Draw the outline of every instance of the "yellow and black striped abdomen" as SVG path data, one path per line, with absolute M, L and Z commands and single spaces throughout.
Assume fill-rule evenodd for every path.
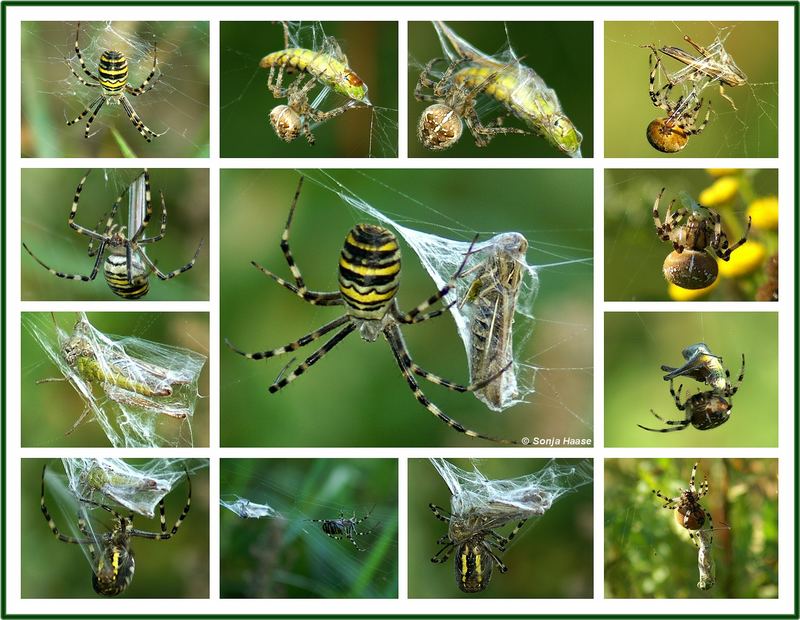
M 128 80 L 128 61 L 123 53 L 112 50 L 107 50 L 101 55 L 98 67 L 99 81 L 101 85 L 106 91 L 113 92 L 123 91 Z
M 103 270 L 106 281 L 114 294 L 127 299 L 137 299 L 143 297 L 149 290 L 148 270 L 141 259 L 136 253 L 132 253 L 131 276 L 128 275 L 127 261 L 125 253 L 119 254 L 109 253 L 105 258 Z
M 369 224 L 358 224 L 347 235 L 341 254 L 339 264 L 339 289 L 348 307 L 348 313 L 358 318 L 367 319 L 379 319 L 384 316 L 398 290 L 401 264 L 399 246 L 393 233 L 380 226 Z

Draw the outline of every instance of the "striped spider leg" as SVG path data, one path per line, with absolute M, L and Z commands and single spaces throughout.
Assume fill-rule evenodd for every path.
M 301 177 L 281 239 L 281 248 L 295 282 L 288 282 L 253 261 L 254 266 L 279 284 L 310 304 L 327 306 L 344 305 L 346 313 L 314 331 L 281 347 L 253 353 L 243 352 L 226 339 L 226 344 L 236 353 L 253 360 L 265 359 L 296 350 L 339 328 L 329 340 L 287 375 L 279 378 L 268 389 L 272 394 L 287 386 L 320 360 L 351 333 L 358 331 L 363 340 L 374 343 L 382 334 L 389 344 L 398 366 L 416 400 L 434 416 L 458 432 L 496 442 L 512 444 L 516 442 L 491 437 L 466 428 L 443 412 L 425 396 L 414 377 L 419 376 L 430 382 L 458 392 L 474 392 L 500 377 L 507 367 L 482 381 L 468 385 L 459 385 L 423 369 L 412 360 L 400 330 L 400 325 L 416 324 L 442 315 L 449 306 L 431 311 L 430 307 L 443 299 L 454 286 L 463 271 L 470 252 L 446 285 L 426 300 L 408 312 L 401 312 L 395 297 L 399 286 L 400 266 L 400 249 L 395 235 L 387 229 L 373 224 L 357 224 L 347 235 L 339 261 L 339 290 L 335 292 L 318 292 L 308 290 L 288 244 L 290 228 L 302 184 Z
M 67 122 L 67 126 L 71 126 L 89 115 L 85 128 L 84 137 L 89 139 L 91 126 L 103 105 L 121 105 L 129 119 L 141 136 L 149 143 L 167 132 L 158 133 L 148 128 L 135 111 L 126 95 L 139 96 L 151 90 L 160 78 L 160 74 L 154 79 L 157 68 L 157 47 L 154 46 L 152 71 L 138 88 L 128 84 L 128 61 L 124 53 L 114 50 L 106 50 L 101 54 L 97 69 L 98 75 L 93 74 L 86 66 L 79 44 L 80 24 L 79 21 L 75 39 L 75 51 L 83 73 L 93 82 L 86 81 L 74 68 L 68 59 L 64 59 L 73 75 L 85 87 L 102 89 L 100 94 L 86 106 L 76 118 Z

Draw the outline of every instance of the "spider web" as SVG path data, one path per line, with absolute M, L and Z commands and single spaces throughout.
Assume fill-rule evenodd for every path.
M 90 324 L 85 314 L 81 313 L 75 327 L 67 331 L 56 323 L 55 317 L 44 313 L 25 313 L 23 317 L 23 325 L 79 395 L 86 407 L 66 434 L 72 433 L 82 424 L 94 421 L 99 424 L 112 446 L 121 447 L 191 446 L 193 442 L 191 422 L 198 396 L 198 380 L 207 358 L 193 351 L 157 343 L 132 336 L 123 337 L 104 334 Z M 97 361 L 98 372 L 104 377 L 117 376 L 148 388 L 157 395 L 150 396 L 129 390 L 115 382 L 98 380 L 91 381 L 67 363 L 61 349 L 71 337 L 78 335 Z
M 65 126 L 101 93 L 101 88 L 87 88 L 73 76 L 67 63 L 83 78 L 95 84 L 83 71 L 74 48 L 77 23 L 47 22 L 23 22 L 23 125 L 31 131 L 23 133 L 23 156 L 129 156 L 133 153 L 151 156 L 207 156 L 209 151 L 208 28 L 205 22 L 92 22 L 80 24 L 79 45 L 87 69 L 96 76 L 100 55 L 107 50 L 121 51 L 128 58 L 129 84 L 137 88 L 149 74 L 153 66 L 153 50 L 157 46 L 158 62 L 153 89 L 139 96 L 128 98 L 142 121 L 155 132 L 165 134 L 148 144 L 133 126 L 121 106 L 105 104 L 92 123 L 89 140 L 84 139 L 84 127 L 88 116 L 72 126 Z
M 196 472 L 208 467 L 208 462 L 201 459 L 153 459 L 131 463 L 115 458 L 62 458 L 63 473 L 49 466 L 45 475 L 46 502 L 50 513 L 60 530 L 80 540 L 87 537 L 100 541 L 109 530 L 114 518 L 111 514 L 99 507 L 79 500 L 84 499 L 109 506 L 124 516 L 135 514 L 150 519 L 158 516 L 158 503 L 177 487 L 179 493 L 186 493 L 185 480 L 187 473 L 191 476 Z M 137 528 L 155 532 L 161 531 L 158 522 L 144 523 L 141 518 L 133 520 Z M 80 548 L 93 571 L 97 575 L 97 564 L 90 554 L 88 545 L 72 545 Z M 178 516 L 167 511 L 168 531 Z M 86 523 L 85 532 L 79 530 L 77 518 L 83 518 Z M 94 549 L 99 554 L 99 545 Z M 180 500 L 185 502 L 185 494 Z
M 540 231 L 512 231 L 526 237 L 529 242 L 529 254 L 545 260 L 528 262 L 527 256 L 517 257 L 522 277 L 513 316 L 513 337 L 509 359 L 511 364 L 502 383 L 500 401 L 494 404 L 478 393 L 473 394 L 497 413 L 522 403 L 545 403 L 569 414 L 576 425 L 571 430 L 576 433 L 592 429 L 591 414 L 574 408 L 561 394 L 574 379 L 572 373 L 591 373 L 591 366 L 554 367 L 545 362 L 552 354 L 559 358 L 568 349 L 582 361 L 580 351 L 589 336 L 589 325 L 569 323 L 554 316 L 535 316 L 534 303 L 538 295 L 551 295 L 556 291 L 540 290 L 540 278 L 550 284 L 555 284 L 551 277 L 566 270 L 569 276 L 577 276 L 584 269 L 591 269 L 591 250 L 563 245 L 554 242 L 563 231 L 543 236 Z M 467 256 L 465 273 L 476 267 L 497 249 L 498 241 L 511 231 L 493 231 L 479 235 L 490 239 L 475 244 L 470 253 L 471 243 L 453 237 L 471 238 L 475 232 L 454 219 L 402 192 L 362 173 L 367 183 L 384 191 L 393 192 L 409 204 L 414 215 L 401 218 L 380 210 L 325 171 L 305 172 L 307 179 L 334 193 L 363 220 L 365 216 L 395 230 L 412 249 L 437 288 L 443 288 Z M 464 277 L 456 281 L 456 285 L 443 300 L 455 322 L 469 363 L 472 344 L 471 313 L 475 311 L 471 304 L 458 303 L 467 297 L 474 278 Z M 558 336 L 543 346 L 541 339 L 529 342 L 539 326 Z M 425 233 L 419 228 L 440 229 L 442 234 Z
M 659 52 L 662 62 L 653 88 L 658 89 L 672 78 L 676 83 L 669 97 L 673 103 L 684 96 L 683 109 L 693 106 L 701 96 L 705 101 L 698 117 L 698 125 L 704 120 L 709 100 L 712 105 L 708 125 L 702 134 L 690 137 L 689 143 L 681 153 L 690 157 L 714 156 L 777 157 L 778 115 L 778 75 L 777 22 L 745 22 L 721 25 L 710 22 L 619 22 L 606 25 L 606 128 L 607 156 L 631 156 L 631 148 L 637 148 L 636 155 L 659 156 L 646 142 L 644 130 L 649 120 L 664 116 L 663 110 L 654 108 L 648 97 L 647 86 L 649 45 L 677 47 L 695 57 L 701 56 L 683 37 L 688 36 L 709 51 L 714 62 L 732 62 L 747 75 L 746 84 L 738 87 L 724 86 L 724 93 L 734 101 L 733 105 L 721 96 L 719 81 L 706 76 L 689 79 L 692 68 Z M 631 122 L 638 123 L 634 132 L 635 144 L 619 138 L 631 133 Z
M 472 459 L 473 471 L 466 471 L 441 458 L 430 458 L 430 462 L 451 491 L 450 510 L 453 516 L 465 519 L 479 514 L 489 520 L 484 523 L 486 530 L 525 519 L 537 519 L 545 514 L 559 498 L 593 481 L 593 464 L 589 458 L 574 464 L 562 464 L 552 458 L 545 467 L 534 473 L 510 479 L 491 480 L 479 470 L 479 460 Z
M 345 117 L 351 122 L 351 131 L 368 131 L 367 152 L 346 154 L 375 157 L 397 157 L 397 110 L 396 99 L 392 99 L 366 76 L 375 74 L 377 58 L 357 57 L 348 51 L 348 43 L 355 46 L 359 41 L 339 41 L 328 35 L 322 22 L 307 22 L 288 22 L 289 46 L 310 49 L 321 54 L 339 57 L 344 54 L 353 70 L 364 80 L 369 90 L 367 96 L 373 105 L 368 109 L 349 110 L 338 117 L 310 124 L 312 131 L 324 125 L 335 124 Z M 266 98 L 268 102 L 257 118 L 250 119 L 248 132 L 252 139 L 253 124 L 263 125 L 258 136 L 268 133 L 263 148 L 268 148 L 277 155 L 288 152 L 289 145 L 282 143 L 269 125 L 268 116 L 270 109 L 287 101 L 275 99 L 266 87 L 268 72 L 258 66 L 262 57 L 284 48 L 282 24 L 257 23 L 254 27 L 270 42 L 265 44 L 263 36 L 259 38 L 255 47 L 248 42 L 237 39 L 235 46 L 225 39 L 223 30 L 223 53 L 222 76 L 224 85 L 227 77 L 232 84 L 242 84 L 241 89 L 227 92 L 223 86 L 221 109 L 221 126 L 224 141 L 226 128 L 236 124 L 242 115 L 251 116 L 247 107 L 255 100 Z M 309 104 L 316 109 L 327 111 L 353 102 L 320 82 L 309 92 Z M 295 140 L 299 145 L 291 147 L 297 155 L 319 156 L 322 149 L 338 148 L 330 142 L 337 136 L 329 134 L 318 138 L 313 150 L 302 135 Z M 286 72 L 283 83 L 284 89 L 297 78 Z M 230 155 L 242 155 L 231 146 Z M 365 66 L 370 73 L 362 73 Z
M 386 588 L 396 589 L 396 540 L 397 516 L 395 507 L 381 504 L 342 504 L 335 500 L 350 496 L 362 497 L 363 476 L 356 463 L 336 460 L 314 462 L 304 473 L 284 461 L 246 461 L 232 460 L 222 465 L 220 505 L 232 514 L 221 516 L 221 565 L 229 580 L 226 588 L 238 588 L 237 593 L 248 598 L 285 597 L 287 590 L 304 592 L 303 596 L 338 598 L 345 596 L 385 597 Z M 368 520 L 357 526 L 357 530 L 372 532 L 355 538 L 363 551 L 356 550 L 347 538 L 336 540 L 326 535 L 314 519 L 337 519 L 342 512 L 345 518 L 360 518 L 369 513 Z M 223 597 L 233 595 L 222 585 Z M 251 502 L 248 497 L 257 498 L 259 503 Z M 242 558 L 242 545 L 246 550 L 246 557 Z

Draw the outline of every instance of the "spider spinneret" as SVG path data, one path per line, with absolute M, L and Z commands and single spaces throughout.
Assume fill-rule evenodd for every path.
M 502 536 L 495 531 L 501 523 L 476 513 L 462 516 L 448 514 L 441 508 L 433 504 L 428 505 L 436 518 L 448 524 L 448 532 L 436 541 L 441 547 L 431 559 L 431 563 L 445 563 L 455 550 L 454 566 L 457 585 L 465 594 L 478 592 L 487 589 L 495 564 L 501 573 L 507 572 L 508 568 L 497 554 L 506 551 L 507 546 L 528 519 L 521 520 L 507 536 Z
M 685 192 L 680 193 L 678 199 L 680 206 L 673 212 L 676 199 L 671 200 L 662 225 L 659 215 L 660 200 L 666 188 L 662 188 L 655 201 L 652 213 L 657 235 L 660 240 L 672 242 L 674 250 L 666 258 L 663 265 L 663 272 L 667 281 L 685 289 L 701 289 L 710 286 L 717 278 L 718 268 L 716 259 L 709 253 L 711 249 L 719 259 L 728 262 L 732 252 L 745 243 L 751 226 L 751 218 L 748 218 L 747 228 L 742 238 L 731 246 L 727 236 L 722 229 L 721 217 L 718 211 L 698 204 Z
M 183 510 L 170 531 L 167 532 L 164 500 L 159 501 L 160 532 L 152 532 L 136 529 L 133 523 L 134 513 L 124 517 L 112 507 L 79 497 L 80 503 L 104 510 L 113 516 L 113 524 L 109 531 L 101 535 L 89 530 L 87 521 L 83 516 L 79 516 L 77 526 L 84 538 L 77 538 L 68 536 L 60 532 L 51 516 L 45 503 L 45 466 L 42 473 L 40 509 L 54 536 L 62 542 L 87 546 L 93 565 L 92 585 L 96 593 L 105 596 L 116 596 L 124 592 L 132 582 L 135 570 L 134 552 L 131 546 L 131 539 L 135 537 L 161 541 L 168 540 L 176 534 L 191 508 L 191 481 L 187 470 L 186 476 L 187 486 L 187 500 Z M 82 510 L 79 515 L 86 515 Z
M 260 360 L 296 350 L 339 328 L 338 332 L 289 374 L 278 379 L 267 389 L 274 394 L 302 375 L 354 331 L 358 331 L 364 341 L 375 342 L 381 334 L 386 339 L 403 376 L 417 401 L 437 418 L 458 432 L 499 443 L 516 444 L 512 440 L 499 439 L 470 430 L 448 416 L 425 396 L 414 377 L 415 374 L 435 384 L 457 392 L 475 392 L 496 380 L 509 368 L 510 364 L 486 379 L 467 385 L 457 384 L 425 370 L 413 362 L 399 326 L 419 323 L 443 315 L 449 306 L 433 311 L 427 310 L 441 300 L 456 286 L 456 281 L 461 275 L 472 248 L 465 255 L 460 267 L 445 286 L 409 312 L 402 312 L 395 297 L 399 287 L 401 267 L 399 244 L 394 234 L 382 226 L 371 224 L 357 224 L 347 235 L 339 259 L 339 290 L 334 292 L 316 292 L 308 289 L 292 255 L 289 244 L 290 227 L 303 182 L 301 177 L 291 206 L 280 244 L 295 283 L 290 283 L 253 261 L 256 268 L 308 303 L 325 306 L 345 306 L 345 314 L 295 341 L 278 348 L 254 353 L 247 353 L 237 348 L 226 338 L 226 344 L 235 352 L 249 359 Z
M 699 500 L 708 494 L 709 488 L 707 476 L 698 489 L 695 485 L 695 480 L 698 463 L 694 463 L 689 482 L 689 488 L 682 490 L 678 497 L 672 498 L 662 495 L 660 490 L 652 490 L 653 494 L 665 501 L 663 508 L 675 510 L 675 518 L 677 523 L 687 530 L 692 541 L 698 546 L 697 540 L 693 532 L 699 531 L 707 521 L 709 525 L 708 530 L 713 530 L 713 523 L 711 514 L 702 507 Z
M 88 255 L 95 258 L 93 269 L 89 275 L 63 273 L 50 267 L 43 262 L 23 243 L 24 248 L 40 265 L 59 278 L 86 282 L 94 280 L 103 260 L 103 274 L 108 285 L 115 295 L 128 299 L 139 299 L 149 292 L 149 277 L 153 272 L 161 280 L 168 280 L 191 269 L 195 263 L 203 244 L 202 239 L 190 263 L 164 274 L 147 255 L 143 246 L 160 241 L 165 236 L 167 219 L 166 203 L 161 192 L 162 214 L 159 235 L 146 237 L 145 232 L 152 216 L 151 190 L 148 172 L 146 168 L 143 173 L 132 185 L 125 188 L 113 205 L 101 233 L 102 219 L 93 230 L 75 223 L 81 192 L 91 170 L 82 178 L 76 190 L 68 220 L 69 226 L 79 234 L 89 237 Z M 136 202 L 129 206 L 129 229 L 116 224 L 116 215 L 122 198 L 135 186 Z M 138 192 L 139 180 L 143 181 L 144 191 Z M 94 247 L 95 242 L 99 243 L 98 248 Z
M 100 94 L 91 102 L 84 109 L 76 118 L 66 123 L 68 127 L 78 122 L 91 113 L 85 127 L 85 138 L 89 138 L 90 127 L 103 105 L 121 105 L 129 119 L 141 136 L 148 142 L 165 134 L 166 132 L 156 133 L 146 126 L 135 111 L 126 95 L 139 96 L 153 89 L 160 77 L 160 73 L 151 83 L 157 68 L 157 48 L 154 46 L 152 71 L 140 86 L 135 88 L 128 83 L 128 62 L 124 53 L 114 50 L 107 50 L 102 53 L 97 68 L 97 77 L 87 68 L 79 46 L 80 23 L 79 21 L 75 41 L 75 51 L 82 70 L 93 82 L 87 81 L 77 73 L 68 59 L 66 61 L 73 75 L 84 86 L 90 88 L 101 88 Z

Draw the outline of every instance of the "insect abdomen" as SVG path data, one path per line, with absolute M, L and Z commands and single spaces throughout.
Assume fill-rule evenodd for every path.
M 143 297 L 149 290 L 148 272 L 138 255 L 132 255 L 131 273 L 129 278 L 126 255 L 122 254 L 107 254 L 104 264 L 104 276 L 113 293 L 127 299 L 137 299 Z
M 348 313 L 358 318 L 372 320 L 379 319 L 384 316 L 398 290 L 401 264 L 399 247 L 395 236 L 388 230 L 380 226 L 368 224 L 359 224 L 350 231 L 345 240 L 339 262 L 339 289 L 348 307 Z
M 342 95 L 358 101 L 367 102 L 367 88 L 363 81 L 358 76 L 346 63 L 331 55 L 304 48 L 288 48 L 270 54 L 262 58 L 259 64 L 261 68 L 278 67 L 283 67 L 290 72 L 293 70 L 304 71 L 317 78 L 323 83 Z
M 125 55 L 120 52 L 112 50 L 108 50 L 101 55 L 98 67 L 99 81 L 101 85 L 106 91 L 113 92 L 118 92 L 123 90 L 128 80 L 128 64 Z

